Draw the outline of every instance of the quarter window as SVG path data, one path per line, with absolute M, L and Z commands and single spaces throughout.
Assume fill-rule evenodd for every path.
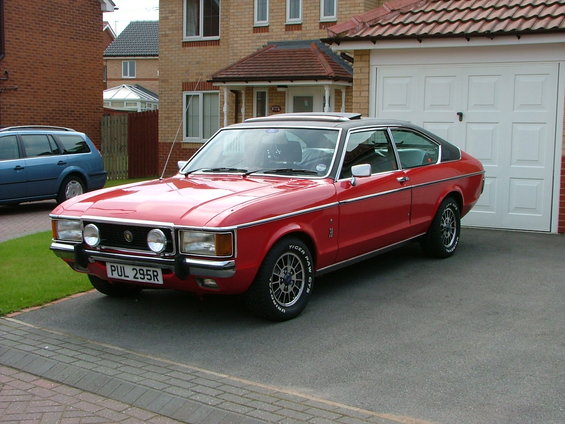
M 132 60 L 128 61 L 122 61 L 122 78 L 135 78 L 136 76 L 136 61 Z
M 82 137 L 75 135 L 62 135 L 57 137 L 58 138 L 63 147 L 65 154 L 71 154 L 86 153 L 91 152 L 86 142 Z
M 337 20 L 337 0 L 320 0 L 320 21 L 333 21 Z
M 286 23 L 290 24 L 302 23 L 302 0 L 287 0 L 286 7 Z
M 401 164 L 403 168 L 411 168 L 433 164 L 437 163 L 439 157 L 440 149 L 439 145 L 417 133 L 408 130 L 398 129 L 394 129 L 392 134 L 398 153 Z
M 351 177 L 351 167 L 355 165 L 364 164 L 371 164 L 372 174 L 390 171 L 398 169 L 392 145 L 388 136 L 387 131 L 383 130 L 374 130 L 357 132 L 350 134 L 348 141 L 340 178 L 347 178 Z
M 254 26 L 267 26 L 269 23 L 269 0 L 254 0 L 255 5 L 254 18 Z
M 220 0 L 184 0 L 184 37 L 188 39 L 203 38 L 219 38 L 220 18 Z
M 184 94 L 184 138 L 189 140 L 202 141 L 211 137 L 219 129 L 219 96 L 217 92 L 188 92 Z

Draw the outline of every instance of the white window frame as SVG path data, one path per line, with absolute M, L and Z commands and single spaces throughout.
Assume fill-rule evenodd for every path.
M 303 2 L 302 0 L 286 0 L 286 24 L 301 24 L 302 22 L 303 8 Z M 299 17 L 291 18 L 290 16 L 291 2 L 293 1 L 297 1 L 299 4 Z
M 123 60 L 122 63 L 122 78 L 125 79 L 135 79 L 136 77 L 136 61 L 134 60 Z M 124 68 L 127 63 L 127 72 L 124 72 Z M 132 73 L 132 66 L 133 68 L 133 75 L 131 75 Z
M 269 0 L 254 0 L 254 26 L 268 26 L 269 24 Z M 258 5 L 259 1 L 263 1 L 265 2 L 266 10 L 266 19 L 264 20 L 260 20 L 258 16 L 258 12 L 259 10 Z
M 204 26 L 204 16 L 203 12 L 205 0 L 200 0 L 199 26 L 200 34 L 196 35 L 187 35 L 186 21 L 187 15 L 187 0 L 183 0 L 183 40 L 187 41 L 202 40 L 220 40 L 221 6 L 221 0 L 219 4 L 218 31 L 218 35 L 210 36 L 203 36 L 202 33 Z
M 258 116 L 257 113 L 258 112 L 257 107 L 257 93 L 262 92 L 266 93 L 265 94 L 265 113 L 264 117 L 269 115 L 269 93 L 268 89 L 264 89 L 259 88 L 255 89 L 254 88 L 253 99 L 253 116 L 256 117 Z
M 320 0 L 320 21 L 323 22 L 333 22 L 337 20 L 337 0 Z M 334 10 L 334 14 L 332 15 L 324 15 L 325 9 L 325 4 L 333 2 Z
M 217 95 L 218 99 L 218 129 L 220 126 L 220 106 L 219 102 L 220 98 L 220 93 L 217 91 L 186 91 L 182 93 L 183 97 L 183 112 L 182 116 L 183 128 L 183 140 L 189 142 L 204 142 L 208 139 L 204 137 L 204 103 L 203 99 L 205 94 L 213 94 Z M 189 137 L 186 131 L 187 121 L 186 123 L 188 105 L 187 100 L 188 96 L 198 96 L 199 100 L 199 109 L 198 113 L 199 127 L 199 132 L 198 136 L 194 137 Z

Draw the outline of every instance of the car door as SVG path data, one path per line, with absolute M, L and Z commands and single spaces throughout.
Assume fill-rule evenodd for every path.
M 406 239 L 408 235 L 409 228 L 411 200 L 411 187 L 404 174 L 399 168 L 390 137 L 386 128 L 352 131 L 348 136 L 341 169 L 336 185 L 336 191 L 339 204 L 339 245 L 338 260 L 341 261 L 360 256 Z M 352 167 L 361 164 L 371 164 L 371 175 L 364 177 L 352 177 Z
M 26 194 L 26 187 L 27 175 L 25 159 L 21 157 L 17 135 L 11 135 L 4 135 L 0 136 L 0 201 L 6 201 L 12 199 L 16 199 L 25 198 Z
M 26 156 L 26 163 L 28 195 L 30 197 L 50 196 L 58 192 L 59 177 L 66 165 L 65 161 L 60 158 L 60 150 L 52 136 L 45 134 L 22 134 L 21 137 Z

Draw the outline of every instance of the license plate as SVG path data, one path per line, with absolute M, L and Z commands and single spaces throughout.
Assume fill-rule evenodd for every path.
M 162 271 L 160 268 L 156 268 L 137 266 L 133 266 L 125 264 L 106 263 L 107 272 L 108 278 L 156 284 L 163 284 Z

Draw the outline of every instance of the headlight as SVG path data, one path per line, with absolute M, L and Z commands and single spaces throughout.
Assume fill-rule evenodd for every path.
M 147 236 L 147 242 L 148 246 L 152 251 L 156 253 L 162 253 L 165 249 L 167 244 L 167 240 L 166 236 L 162 230 L 158 229 L 152 229 Z
M 182 253 L 189 254 L 220 257 L 229 257 L 233 255 L 233 233 L 218 233 L 198 231 L 189 231 L 181 231 L 180 236 L 180 250 Z
M 93 224 L 89 224 L 85 226 L 83 233 L 83 238 L 86 244 L 87 244 L 91 247 L 96 247 L 100 242 L 100 234 L 99 230 L 97 226 Z
M 80 220 L 74 220 L 60 219 L 52 221 L 52 226 L 54 238 L 57 240 L 80 242 L 82 241 L 82 224 Z

